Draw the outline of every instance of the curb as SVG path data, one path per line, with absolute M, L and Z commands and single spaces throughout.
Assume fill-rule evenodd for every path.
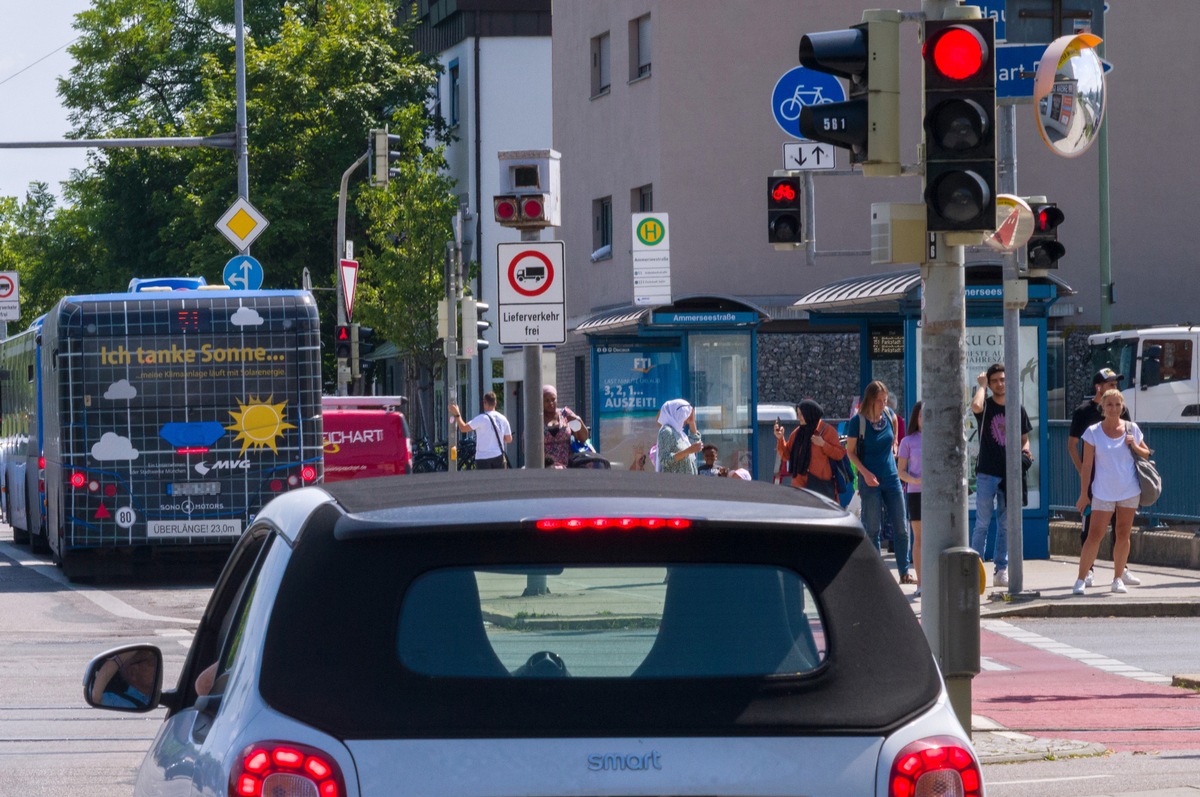
M 972 715 L 972 743 L 981 764 L 1011 763 L 1074 757 L 1089 757 L 1107 754 L 1108 749 L 1102 744 L 1077 740 L 1035 737 L 1024 733 L 1009 731 L 994 721 L 979 715 Z
M 1103 595 L 1092 598 L 1066 598 L 1055 600 L 1037 600 L 1029 602 L 994 602 L 980 606 L 980 618 L 1010 618 L 1015 617 L 1038 618 L 1084 618 L 1107 617 L 1144 618 L 1155 617 L 1200 617 L 1200 600 L 1178 600 L 1174 601 L 1154 600 L 1131 602 L 1127 600 L 1119 602 L 1105 600 Z

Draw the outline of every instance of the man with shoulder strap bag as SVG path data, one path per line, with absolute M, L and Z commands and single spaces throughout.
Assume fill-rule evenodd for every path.
M 489 392 L 483 396 L 483 412 L 475 417 L 469 422 L 464 422 L 459 407 L 455 404 L 450 404 L 449 409 L 451 418 L 457 420 L 457 427 L 460 432 L 474 431 L 476 435 L 476 469 L 503 469 L 509 467 L 505 446 L 512 441 L 511 427 L 505 416 L 496 410 L 497 400 L 495 393 Z

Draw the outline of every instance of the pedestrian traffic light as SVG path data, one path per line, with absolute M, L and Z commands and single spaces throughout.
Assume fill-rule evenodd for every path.
M 901 172 L 899 151 L 900 105 L 899 30 L 901 15 L 899 11 L 875 9 L 864 11 L 862 23 L 845 30 L 811 33 L 800 38 L 799 63 L 808 69 L 845 78 L 849 81 L 848 101 L 803 106 L 800 111 L 799 128 L 805 138 L 849 149 L 851 163 L 860 163 L 866 176 L 898 176 Z
M 378 187 L 386 187 L 390 178 L 398 176 L 398 170 L 392 168 L 391 164 L 401 159 L 402 154 L 390 148 L 400 145 L 401 136 L 388 133 L 388 127 L 377 129 L 371 129 L 370 134 L 371 166 L 371 185 Z
M 1065 254 L 1065 246 L 1058 241 L 1058 227 L 1064 220 L 1064 215 L 1055 203 L 1046 203 L 1030 204 L 1034 215 L 1034 229 L 1027 246 L 1027 266 L 1032 269 L 1043 269 L 1058 268 L 1058 262 Z
M 462 333 L 462 352 L 464 357 L 473 357 L 490 345 L 485 337 L 486 331 L 492 324 L 482 316 L 491 308 L 487 303 L 481 302 L 471 297 L 463 297 L 461 301 Z
M 336 325 L 334 337 L 335 345 L 335 355 L 337 359 L 348 359 L 351 355 L 351 334 L 349 325 Z
M 799 244 L 802 239 L 802 205 L 800 189 L 800 178 L 793 176 L 773 176 L 768 178 L 767 204 L 768 208 L 768 241 L 772 244 Z
M 924 64 L 925 195 L 928 231 L 994 232 L 996 227 L 996 84 L 994 19 L 927 20 L 924 24 Z

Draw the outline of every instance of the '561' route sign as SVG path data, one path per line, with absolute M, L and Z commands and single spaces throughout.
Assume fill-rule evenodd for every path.
M 564 246 L 562 241 L 528 242 L 497 244 L 498 284 L 498 336 L 500 345 L 565 343 L 565 322 L 563 276 Z

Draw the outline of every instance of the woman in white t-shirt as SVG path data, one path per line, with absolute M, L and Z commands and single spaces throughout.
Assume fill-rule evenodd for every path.
M 1114 512 L 1116 516 L 1116 529 L 1113 550 L 1114 575 L 1124 573 L 1129 552 L 1131 528 L 1141 493 L 1133 456 L 1150 457 L 1150 450 L 1144 443 L 1142 432 L 1134 422 L 1120 419 L 1125 405 L 1122 394 L 1117 389 L 1108 389 L 1101 396 L 1102 421 L 1089 427 L 1083 434 L 1084 452 L 1080 475 L 1081 491 L 1076 506 L 1082 514 L 1089 505 L 1087 486 L 1091 482 L 1091 516 L 1088 536 L 1081 553 L 1078 576 L 1073 589 L 1074 594 L 1085 594 L 1085 576 L 1094 563 L 1102 539 Z M 1114 593 L 1128 592 L 1121 577 L 1114 577 L 1111 588 Z

